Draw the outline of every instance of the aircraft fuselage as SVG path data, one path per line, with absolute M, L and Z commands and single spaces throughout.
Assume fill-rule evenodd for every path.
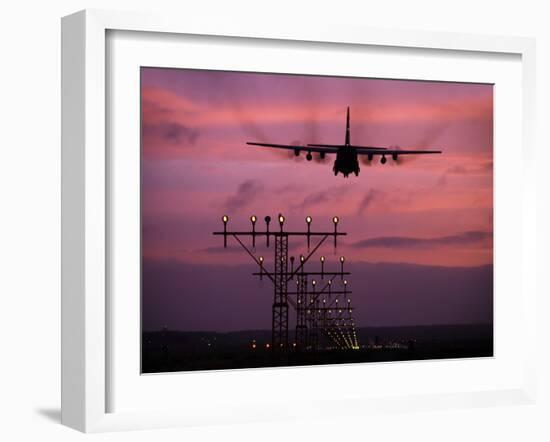
M 333 166 L 333 171 L 335 176 L 341 173 L 347 178 L 349 174 L 353 173 L 358 176 L 360 169 L 356 149 L 350 146 L 346 146 L 341 148 L 340 148 L 336 155 L 336 159 Z
M 351 146 L 350 137 L 350 119 L 349 106 L 347 112 L 346 125 L 345 142 L 344 146 L 339 149 L 336 156 L 336 159 L 333 166 L 333 171 L 335 176 L 340 172 L 347 178 L 350 173 L 354 173 L 357 177 L 360 171 L 357 152 L 355 148 Z

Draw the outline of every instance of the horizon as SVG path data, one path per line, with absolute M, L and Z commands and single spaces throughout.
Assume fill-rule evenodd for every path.
M 393 325 L 387 325 L 371 326 L 367 325 L 361 326 L 356 326 L 356 330 L 363 329 L 406 328 L 419 328 L 442 327 L 492 327 L 494 323 L 490 322 L 485 323 L 463 323 L 441 324 L 429 324 L 421 325 L 415 324 Z M 195 333 L 199 334 L 204 333 L 219 334 L 242 333 L 247 333 L 260 332 L 271 333 L 271 328 L 263 329 L 244 329 L 224 331 L 204 330 L 191 330 L 189 331 L 177 329 L 168 329 L 143 330 L 144 333 L 161 333 L 159 332 L 187 333 L 191 334 Z

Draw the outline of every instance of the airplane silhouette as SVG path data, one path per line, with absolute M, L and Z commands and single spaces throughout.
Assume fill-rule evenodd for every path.
M 301 151 L 307 151 L 306 160 L 312 161 L 312 152 L 319 153 L 320 158 L 324 159 L 327 154 L 336 154 L 336 159 L 333 166 L 333 170 L 335 177 L 341 172 L 346 179 L 351 172 L 358 176 L 360 171 L 358 159 L 358 155 L 367 155 L 368 160 L 371 161 L 375 155 L 382 156 L 380 161 L 383 165 L 387 162 L 386 155 L 390 155 L 395 162 L 400 155 L 435 154 L 440 154 L 441 150 L 411 150 L 391 149 L 380 147 L 353 145 L 350 140 L 350 110 L 348 106 L 347 113 L 345 143 L 341 145 L 325 144 L 289 145 L 252 142 L 247 142 L 248 145 L 294 150 L 295 156 L 299 156 Z

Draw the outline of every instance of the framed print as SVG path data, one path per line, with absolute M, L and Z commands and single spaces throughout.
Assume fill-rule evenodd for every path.
M 534 334 L 535 290 L 533 283 L 534 207 L 532 196 L 534 61 L 533 41 L 526 39 L 337 28 L 327 30 L 220 26 L 199 21 L 180 23 L 166 18 L 88 10 L 63 19 L 63 423 L 86 432 L 321 415 L 328 400 L 342 413 L 366 413 L 381 406 L 386 410 L 530 402 L 535 390 L 530 343 Z M 327 379 L 349 387 L 327 389 Z

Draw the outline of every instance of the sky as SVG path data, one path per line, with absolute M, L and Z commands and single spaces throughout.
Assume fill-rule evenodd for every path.
M 273 290 L 266 282 L 261 285 L 249 274 L 255 269 L 246 253 L 232 240 L 224 250 L 222 239 L 211 234 L 222 229 L 221 216 L 229 215 L 229 229 L 244 230 L 250 227 L 249 217 L 284 214 L 289 229 L 304 229 L 306 215 L 313 218 L 312 229 L 332 229 L 332 216 L 340 217 L 339 230 L 347 233 L 335 251 L 329 243 L 319 251 L 327 257 L 327 268 L 337 267 L 340 254 L 358 273 L 350 276 L 350 283 L 361 289 L 353 294 L 361 325 L 410 325 L 433 323 L 492 322 L 493 190 L 493 85 L 172 69 L 141 68 L 143 325 L 148 330 L 164 326 L 183 330 L 269 328 Z M 333 156 L 308 162 L 290 152 L 245 145 L 247 141 L 301 144 L 311 143 L 340 144 L 344 142 L 346 109 L 350 107 L 352 144 L 442 150 L 442 155 L 423 155 L 380 164 L 378 159 L 361 163 L 361 175 L 346 178 L 332 174 Z M 425 274 L 445 274 L 454 286 L 435 287 Z M 383 295 L 383 281 L 398 275 L 394 291 L 400 298 Z M 292 239 L 289 252 L 296 256 L 307 251 L 305 241 Z M 260 240 L 255 252 L 272 260 L 272 253 Z M 400 309 L 404 299 L 418 300 L 414 308 Z M 461 286 L 479 304 L 460 301 L 464 296 Z M 444 291 L 446 306 L 440 302 Z

